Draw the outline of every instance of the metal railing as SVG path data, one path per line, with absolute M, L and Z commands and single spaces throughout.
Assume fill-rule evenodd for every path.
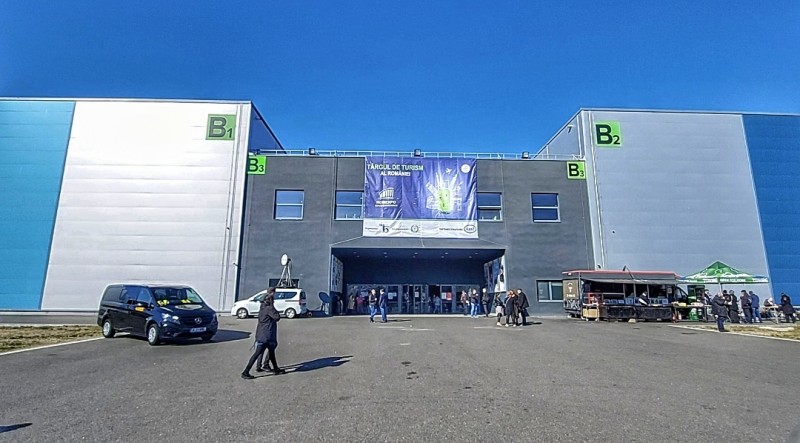
M 383 151 L 361 150 L 317 150 L 312 148 L 304 150 L 273 150 L 261 149 L 250 152 L 261 155 L 291 156 L 349 157 L 366 157 L 370 156 L 383 157 L 415 157 L 438 158 L 465 158 L 511 160 L 581 160 L 580 156 L 573 154 L 497 153 L 479 152 L 466 153 L 454 152 L 436 152 L 420 151 L 416 153 L 412 151 Z

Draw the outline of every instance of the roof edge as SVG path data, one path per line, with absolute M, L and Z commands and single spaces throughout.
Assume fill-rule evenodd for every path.
M 736 115 L 758 115 L 781 116 L 789 116 L 800 117 L 800 113 L 772 112 L 742 111 L 699 110 L 673 109 L 642 108 L 607 108 L 581 107 L 576 113 L 576 115 L 584 111 L 622 112 L 641 112 L 664 113 L 700 114 L 713 114 Z M 574 114 L 569 120 L 570 120 L 576 116 Z
M 231 100 L 209 99 L 175 99 L 153 98 L 87 98 L 65 97 L 0 97 L 0 101 L 55 101 L 98 102 L 152 102 L 175 103 L 204 103 L 227 104 L 249 104 L 254 106 L 252 100 Z

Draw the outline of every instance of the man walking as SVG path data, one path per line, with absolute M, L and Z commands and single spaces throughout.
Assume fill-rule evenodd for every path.
M 718 329 L 719 332 L 729 332 L 724 329 L 724 323 L 728 316 L 728 305 L 730 302 L 725 299 L 722 295 L 718 293 L 712 300 L 712 314 L 715 315 Z
M 489 296 L 486 288 L 482 288 L 481 302 L 482 308 L 486 318 L 490 317 L 489 316 Z
M 522 326 L 526 326 L 530 324 L 527 321 L 528 314 L 527 309 L 529 307 L 529 303 L 528 298 L 521 288 L 516 289 L 516 295 L 518 300 L 517 302 L 519 306 L 520 313 L 522 320 Z
M 479 297 L 475 288 L 471 288 L 469 297 L 470 305 L 470 314 L 471 318 L 477 318 L 478 314 L 479 302 Z
M 744 316 L 744 321 L 747 325 L 753 323 L 753 311 L 750 296 L 745 290 L 741 290 L 741 295 L 739 300 L 741 305 L 742 312 Z
M 378 301 L 381 314 L 381 319 L 382 323 L 386 323 L 387 321 L 388 296 L 382 287 L 379 292 L 379 296 Z
M 372 324 L 374 322 L 374 318 L 377 312 L 377 305 L 378 299 L 375 288 L 370 290 L 368 297 L 369 312 L 370 314 L 369 320 Z
M 280 319 L 280 315 L 274 306 L 275 287 L 271 287 L 264 298 L 261 303 L 256 330 L 256 336 L 255 349 L 241 375 L 242 379 L 251 379 L 255 378 L 249 373 L 252 367 L 258 360 L 259 364 L 257 370 L 262 371 L 261 362 L 264 352 L 267 351 L 268 368 L 271 362 L 271 372 L 277 375 L 285 373 L 285 370 L 281 369 L 276 362 L 275 351 L 278 345 L 277 340 L 277 323 Z
M 760 301 L 759 296 L 752 291 L 749 291 L 749 295 L 751 303 L 753 310 L 753 319 L 759 323 L 763 322 L 761 317 L 760 310 Z

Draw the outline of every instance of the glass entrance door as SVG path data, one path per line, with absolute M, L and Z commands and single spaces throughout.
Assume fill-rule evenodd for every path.
M 428 312 L 429 295 L 428 292 L 428 285 L 413 284 L 403 285 L 403 295 L 404 301 L 403 305 L 406 313 L 415 314 Z

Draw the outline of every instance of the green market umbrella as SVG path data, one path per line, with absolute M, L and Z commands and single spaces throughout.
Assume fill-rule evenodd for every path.
M 768 283 L 768 277 L 761 275 L 754 275 L 748 274 L 719 261 L 716 261 L 706 268 L 696 273 L 681 278 L 681 283 L 694 284 L 718 284 L 722 291 L 722 285 L 726 283 L 735 284 L 745 284 Z

